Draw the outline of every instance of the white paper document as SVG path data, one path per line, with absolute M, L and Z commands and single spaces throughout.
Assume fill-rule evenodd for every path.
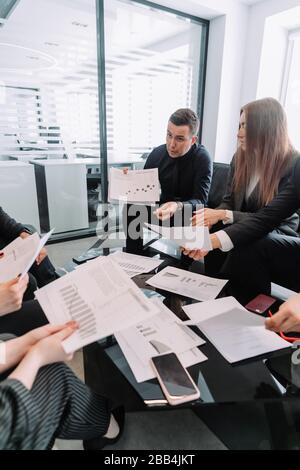
M 151 366 L 150 361 L 151 357 L 167 352 L 173 351 L 179 356 L 185 367 L 204 361 L 208 358 L 196 348 L 206 342 L 196 334 L 188 327 L 181 323 L 176 315 L 174 315 L 158 298 L 151 301 L 160 309 L 158 314 L 125 330 L 118 332 L 115 336 L 135 376 L 137 382 L 141 382 L 155 378 L 155 374 Z
M 215 301 L 216 306 L 214 307 L 213 302 L 205 302 L 197 307 L 197 303 L 192 306 L 184 307 L 184 311 L 196 319 L 198 328 L 202 331 L 223 356 L 231 363 L 236 362 L 285 348 L 290 347 L 290 343 L 284 340 L 274 332 L 266 330 L 264 325 L 265 319 L 244 309 L 234 298 L 230 297 L 226 299 L 219 299 Z M 191 322 L 184 322 L 189 324 Z
M 154 203 L 160 199 L 160 188 L 158 176 L 158 169 L 138 170 L 129 170 L 125 175 L 122 169 L 114 168 L 110 168 L 109 189 L 109 200 L 117 200 L 126 202 L 147 203 Z
M 51 324 L 59 324 L 74 320 L 78 322 L 80 328 L 74 334 L 63 343 L 66 352 L 72 352 L 82 347 L 132 325 L 139 321 L 143 321 L 157 313 L 158 309 L 142 292 L 117 264 L 110 257 L 100 257 L 81 266 L 80 268 L 36 291 L 36 297 Z
M 202 275 L 173 267 L 167 267 L 161 271 L 153 277 L 151 277 L 146 283 L 156 288 L 165 290 L 198 300 L 204 301 L 214 299 L 219 293 L 228 281 L 213 278 Z
M 23 239 L 19 237 L 11 243 L 1 250 L 4 254 L 3 258 L 0 259 L 0 282 L 6 282 L 15 278 L 20 274 L 22 279 L 33 264 L 39 253 L 53 232 L 53 230 L 40 239 L 38 233 L 35 233 Z
M 181 307 L 191 320 L 183 322 L 187 325 L 197 325 L 202 321 L 208 319 L 235 308 L 244 308 L 234 297 L 231 296 L 222 298 L 203 302 L 195 303 Z
M 201 227 L 190 226 L 170 227 L 159 226 L 157 225 L 145 223 L 145 226 L 155 233 L 159 233 L 162 237 L 162 238 L 174 241 L 178 246 L 182 246 L 188 249 L 200 249 L 206 251 L 210 251 L 212 248 L 208 227 L 201 226 Z
M 121 251 L 117 251 L 110 255 L 114 261 L 118 263 L 119 265 L 126 273 L 130 278 L 143 273 L 147 273 L 157 268 L 157 267 L 164 261 L 156 258 L 151 258 L 143 256 L 126 253 Z

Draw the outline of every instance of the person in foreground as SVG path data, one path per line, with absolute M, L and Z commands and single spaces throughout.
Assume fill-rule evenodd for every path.
M 59 326 L 47 325 L 32 331 L 21 337 L 10 339 L 1 334 L 0 353 L 0 449 L 11 450 L 36 450 L 51 449 L 56 438 L 69 439 L 84 439 L 84 449 L 102 449 L 105 445 L 114 443 L 119 437 L 123 427 L 124 419 L 124 410 L 120 408 L 112 415 L 109 402 L 106 398 L 92 391 L 74 375 L 70 368 L 60 361 L 69 361 L 73 357 L 65 353 L 61 343 L 75 331 L 78 326 L 74 321 L 68 324 Z

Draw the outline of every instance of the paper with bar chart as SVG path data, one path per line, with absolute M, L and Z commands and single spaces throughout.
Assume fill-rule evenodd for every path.
M 117 333 L 116 338 L 137 381 L 142 382 L 154 378 L 155 374 L 150 362 L 151 357 L 171 351 L 175 352 L 179 357 L 185 368 L 208 359 L 197 347 L 205 343 L 205 341 L 180 321 L 176 315 L 170 310 L 158 299 L 151 300 L 159 309 L 159 313 L 148 319 Z
M 139 321 L 143 321 L 157 313 L 157 308 L 141 291 L 112 259 L 107 257 L 99 257 L 56 281 L 36 291 L 36 297 L 51 324 L 59 324 L 74 320 L 78 322 L 80 329 L 63 343 L 66 352 L 72 352 L 90 343 L 113 334 L 122 329 L 127 328 Z

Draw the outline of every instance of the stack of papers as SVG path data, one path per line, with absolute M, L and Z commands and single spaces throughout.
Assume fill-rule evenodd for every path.
M 122 169 L 112 168 L 110 169 L 109 188 L 109 199 L 112 201 L 116 200 L 120 201 L 136 203 L 152 204 L 159 200 L 160 196 L 160 188 L 157 168 L 146 170 L 129 170 L 125 175 Z
M 285 348 L 290 347 L 289 343 L 273 332 L 266 330 L 264 325 L 265 319 L 247 310 L 232 297 L 228 297 L 208 302 L 186 306 L 182 308 L 189 316 L 192 320 L 184 323 L 189 325 L 194 324 L 202 331 L 221 354 L 231 363 L 237 362 Z
M 144 321 L 158 312 L 158 308 L 148 299 L 111 257 L 100 257 L 81 266 L 74 271 L 38 290 L 35 294 L 48 319 L 51 324 L 62 324 L 74 319 L 79 323 L 79 329 L 74 334 L 63 342 L 64 348 L 68 354 L 88 344 L 111 335 L 136 323 Z
M 172 267 L 167 267 L 161 271 L 153 277 L 152 277 L 146 282 L 151 286 L 198 300 L 203 301 L 213 299 L 217 296 L 228 281 L 213 278 L 176 268 Z
M 116 338 L 137 381 L 142 382 L 156 377 L 150 362 L 151 357 L 164 353 L 173 351 L 177 354 L 185 368 L 208 359 L 197 347 L 205 343 L 205 341 L 192 331 L 189 327 L 184 325 L 159 299 L 153 299 L 152 302 L 159 310 L 158 314 L 129 328 L 116 333 Z
M 53 229 L 41 239 L 37 233 L 35 233 L 23 239 L 19 237 L 17 238 L 3 249 L 1 251 L 4 255 L 0 260 L 0 282 L 2 283 L 14 279 L 19 275 L 23 278 L 34 262 L 43 247 L 46 243 L 53 232 Z
M 131 254 L 120 251 L 117 251 L 109 256 L 117 263 L 126 273 L 130 278 L 143 273 L 147 273 L 157 268 L 157 267 L 164 261 L 156 258 L 151 258 L 143 256 Z
M 155 233 L 159 233 L 162 237 L 162 238 L 174 241 L 178 245 L 192 250 L 197 249 L 206 251 L 210 251 L 212 248 L 208 227 L 200 226 L 202 227 L 191 226 L 187 226 L 167 227 L 151 224 L 145 223 L 145 226 Z

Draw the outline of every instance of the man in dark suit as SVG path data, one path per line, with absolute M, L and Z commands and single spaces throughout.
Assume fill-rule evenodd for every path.
M 197 144 L 197 136 L 199 128 L 199 120 L 196 114 L 190 109 L 179 109 L 171 115 L 168 122 L 166 143 L 154 149 L 150 154 L 145 165 L 145 169 L 158 168 L 159 178 L 161 188 L 160 207 L 155 211 L 156 223 L 173 219 L 175 213 L 181 213 L 180 220 L 189 220 L 197 206 L 206 204 L 211 183 L 212 169 L 211 158 L 203 145 Z M 127 205 L 124 212 L 124 227 L 127 232 L 127 240 L 126 247 L 128 252 L 141 252 L 143 248 L 142 223 L 136 224 L 137 217 L 147 219 L 150 214 L 151 210 L 145 210 L 144 206 Z M 131 234 L 130 225 L 134 233 Z M 144 217 L 139 217 L 142 212 Z

